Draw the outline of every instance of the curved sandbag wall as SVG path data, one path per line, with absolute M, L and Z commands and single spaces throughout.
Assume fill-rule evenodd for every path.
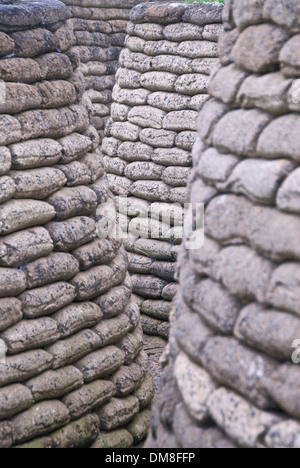
M 182 236 L 182 218 L 184 202 L 188 202 L 187 182 L 191 174 L 192 157 L 191 153 L 196 137 L 196 121 L 199 110 L 207 99 L 207 87 L 210 72 L 218 62 L 218 51 L 217 42 L 222 29 L 222 7 L 214 5 L 188 5 L 180 3 L 147 3 L 133 7 L 125 47 L 120 56 L 120 67 L 116 76 L 111 113 L 112 120 L 107 128 L 107 136 L 103 142 L 102 148 L 110 188 L 116 197 L 127 197 L 127 202 L 122 201 L 120 211 L 122 225 L 130 234 L 123 239 L 129 256 L 129 270 L 132 276 L 135 298 L 141 310 L 144 333 L 167 340 L 169 331 L 169 318 L 172 302 L 178 288 L 176 281 L 176 261 Z M 156 338 L 157 347 L 164 347 L 164 341 Z
M 131 282 L 127 272 L 128 262 L 124 249 L 119 242 L 97 238 L 95 209 L 109 197 L 97 130 L 90 123 L 91 116 L 89 104 L 81 98 L 85 89 L 83 76 L 78 69 L 78 57 L 71 48 L 75 40 L 66 5 L 55 0 L 25 1 L 5 1 L 0 2 L 0 264 L 0 448 L 14 446 L 52 448 L 83 447 L 127 447 L 140 442 L 147 433 L 149 414 L 148 408 L 153 398 L 153 385 L 148 372 L 147 357 L 143 354 L 139 311 L 131 298 Z
M 115 83 L 115 74 L 117 70 L 119 56 L 125 41 L 127 25 L 130 17 L 130 11 L 132 7 L 146 0 L 62 0 L 68 7 L 71 18 L 70 22 L 74 29 L 75 42 L 72 51 L 80 57 L 81 64 L 79 68 L 85 77 L 86 91 L 86 98 L 92 103 L 93 111 L 92 125 L 97 129 L 101 142 L 104 136 L 106 125 L 110 117 L 110 110 L 112 99 L 112 89 Z
M 194 149 L 194 178 L 191 184 L 191 201 L 206 203 L 204 248 L 196 251 L 186 250 L 181 259 L 180 289 L 176 305 L 176 320 L 171 333 L 169 361 L 163 376 L 163 386 L 156 406 L 150 447 L 240 447 L 299 448 L 300 430 L 299 342 L 300 334 L 299 304 L 300 294 L 300 207 L 299 184 L 300 180 L 299 51 L 300 30 L 299 2 L 226 0 L 224 15 L 226 31 L 220 41 L 220 56 L 222 64 L 210 79 L 209 90 L 211 97 L 200 112 L 198 128 L 199 138 Z

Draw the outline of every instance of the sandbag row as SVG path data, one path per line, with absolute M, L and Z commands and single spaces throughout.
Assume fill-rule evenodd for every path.
M 132 299 L 127 255 L 120 242 L 99 238 L 96 208 L 110 198 L 98 133 L 91 123 L 92 112 L 88 103 L 83 97 L 85 82 L 79 67 L 78 55 L 72 50 L 74 34 L 66 6 L 55 0 L 0 2 L 0 204 L 0 447 L 63 448 L 88 447 L 127 447 L 138 443 L 146 436 L 150 418 L 148 409 L 153 397 L 153 384 L 149 374 L 147 357 L 142 350 L 143 342 L 139 311 Z
M 94 114 L 92 120 L 92 125 L 97 129 L 101 142 L 104 136 L 105 128 L 110 116 L 110 110 L 112 99 L 112 89 L 115 83 L 115 76 L 118 66 L 118 60 L 125 41 L 127 24 L 129 20 L 131 8 L 137 4 L 143 2 L 143 0 L 111 0 L 107 1 L 91 0 L 63 0 L 68 7 L 71 18 L 70 21 L 74 29 L 75 42 L 72 51 L 80 57 L 81 63 L 79 68 L 85 77 L 86 89 L 86 99 L 92 103 Z
M 172 301 L 178 288 L 176 281 L 176 260 L 183 233 L 184 204 L 188 202 L 187 183 L 191 173 L 192 158 L 191 151 L 196 138 L 196 121 L 199 110 L 207 100 L 207 88 L 210 71 L 218 64 L 218 50 L 217 41 L 222 30 L 221 17 L 222 8 L 198 5 L 193 6 L 181 4 L 148 3 L 139 5 L 133 8 L 127 30 L 126 47 L 120 55 L 120 67 L 117 73 L 117 82 L 114 88 L 111 118 L 102 147 L 110 188 L 117 198 L 127 196 L 127 202 L 120 201 L 121 224 L 129 234 L 123 240 L 129 255 L 129 270 L 132 276 L 133 290 L 142 313 L 143 330 L 146 334 L 168 339 L 169 319 Z
M 300 432 L 300 410 L 299 349 L 300 327 L 299 309 L 300 291 L 300 184 L 299 47 L 300 34 L 299 2 L 226 0 L 224 12 L 225 32 L 219 43 L 221 65 L 210 78 L 209 91 L 211 98 L 200 111 L 198 126 L 199 137 L 193 152 L 194 175 L 191 184 L 191 201 L 206 203 L 205 227 L 206 237 L 203 249 L 185 251 L 180 261 L 180 291 L 176 300 L 176 318 L 171 334 L 168 363 L 163 378 L 163 387 L 156 407 L 152 435 L 149 446 L 167 447 L 234 448 L 299 448 Z

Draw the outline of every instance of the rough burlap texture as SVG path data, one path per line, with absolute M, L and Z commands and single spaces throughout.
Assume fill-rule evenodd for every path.
M 218 61 L 218 51 L 217 42 L 222 30 L 222 7 L 214 5 L 185 5 L 181 3 L 145 3 L 133 8 L 127 30 L 126 47 L 120 55 L 120 64 L 114 89 L 110 123 L 102 147 L 110 188 L 116 197 L 128 197 L 120 208 L 122 225 L 130 232 L 124 242 L 129 255 L 129 268 L 132 278 L 135 297 L 142 313 L 142 321 L 144 333 L 167 340 L 169 331 L 169 318 L 172 301 L 178 288 L 176 281 L 176 261 L 182 236 L 182 223 L 184 204 L 188 202 L 187 182 L 191 173 L 192 159 L 191 151 L 196 138 L 196 121 L 199 110 L 208 98 L 207 91 L 209 74 Z M 155 339 L 159 346 L 161 342 Z
M 143 339 L 138 308 L 132 300 L 127 256 L 120 242 L 98 238 L 96 230 L 97 223 L 96 208 L 110 198 L 97 131 L 91 123 L 92 111 L 87 100 L 82 97 L 85 90 L 85 80 L 79 65 L 78 54 L 72 49 L 75 37 L 66 6 L 55 0 L 0 2 L 0 80 L 1 91 L 0 114 L 0 398 L 0 448 L 16 446 L 38 448 L 129 447 L 145 437 L 149 423 L 149 407 L 153 397 L 153 384 L 149 375 L 147 358 L 142 350 Z
M 201 110 L 198 121 L 199 136 L 193 152 L 193 175 L 190 185 L 191 201 L 206 203 L 205 229 L 206 237 L 203 249 L 183 251 L 180 261 L 180 289 L 176 302 L 176 319 L 171 332 L 168 363 L 163 376 L 163 386 L 155 409 L 150 447 L 212 448 L 239 447 L 300 448 L 300 374 L 299 370 L 300 310 L 300 119 L 299 90 L 300 64 L 299 60 L 300 18 L 299 1 L 258 1 L 226 0 L 224 18 L 226 30 L 219 43 L 221 65 L 211 76 L 209 86 L 210 99 Z
M 92 125 L 97 129 L 101 142 L 104 136 L 106 125 L 110 117 L 110 111 L 112 99 L 112 89 L 115 83 L 115 76 L 118 66 L 119 55 L 124 46 L 127 26 L 130 16 L 130 10 L 136 5 L 146 0 L 62 0 L 69 7 L 70 21 L 74 29 L 75 42 L 71 51 L 80 57 L 81 64 L 79 69 L 85 77 L 86 89 L 85 98 L 93 109 Z

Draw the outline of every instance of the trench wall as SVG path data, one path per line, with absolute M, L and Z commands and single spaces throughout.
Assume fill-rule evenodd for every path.
M 300 199 L 299 192 L 300 172 L 299 59 L 300 29 L 299 2 L 225 0 L 224 20 L 226 31 L 220 40 L 219 48 L 222 65 L 211 76 L 209 87 L 211 98 L 201 110 L 198 122 L 199 137 L 193 152 L 193 176 L 190 184 L 191 202 L 204 202 L 206 206 L 204 247 L 200 250 L 183 250 L 180 262 L 180 290 L 176 300 L 176 319 L 171 332 L 168 363 L 164 372 L 162 389 L 156 405 L 150 447 L 240 447 L 299 448 L 300 433 L 299 378 L 299 365 L 293 364 L 291 357 L 300 335 L 299 302 L 300 296 Z M 298 363 L 296 351 L 293 359 Z
M 118 66 L 118 60 L 125 41 L 127 25 L 130 17 L 130 11 L 135 5 L 145 2 L 144 0 L 63 0 L 68 7 L 71 18 L 70 22 L 74 29 L 75 42 L 72 50 L 80 59 L 81 63 L 79 68 L 85 77 L 86 89 L 85 98 L 89 101 L 93 111 L 92 125 L 97 129 L 101 142 L 105 133 L 105 128 L 110 117 L 110 110 L 112 99 L 112 89 L 115 83 L 115 76 Z
M 88 102 L 83 97 L 85 82 L 79 67 L 78 56 L 73 50 L 74 34 L 66 6 L 54 0 L 41 2 L 24 1 L 0 2 L 0 172 L 0 447 L 22 446 L 35 448 L 114 447 L 127 447 L 137 443 L 146 436 L 149 423 L 149 407 L 153 397 L 153 385 L 148 370 L 147 356 L 143 353 L 139 311 L 131 298 L 131 282 L 127 272 L 128 262 L 124 249 L 119 242 L 97 238 L 96 208 L 110 197 L 105 176 L 103 156 L 99 149 L 99 134 L 91 122 L 92 113 Z
M 171 304 L 178 288 L 176 280 L 176 261 L 182 236 L 183 203 L 188 202 L 187 183 L 191 173 L 192 160 L 191 151 L 196 138 L 196 121 L 199 110 L 208 98 L 207 91 L 209 74 L 218 61 L 218 39 L 222 30 L 222 8 L 214 5 L 185 5 L 181 3 L 148 3 L 136 6 L 132 11 L 125 46 L 120 56 L 120 67 L 117 72 L 111 111 L 111 121 L 107 128 L 107 136 L 103 142 L 102 148 L 110 189 L 116 197 L 127 197 L 127 201 L 120 203 L 120 223 L 130 234 L 123 239 L 129 258 L 129 269 L 132 279 L 135 298 L 141 310 L 143 329 L 146 334 L 168 339 Z M 156 338 L 157 346 L 164 346 L 164 342 Z

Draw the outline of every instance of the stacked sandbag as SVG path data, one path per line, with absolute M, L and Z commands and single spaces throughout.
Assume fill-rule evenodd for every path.
M 124 249 L 119 242 L 98 238 L 95 212 L 99 204 L 106 201 L 109 195 L 97 130 L 90 124 L 89 108 L 83 103 L 84 78 L 77 68 L 78 59 L 70 49 L 73 43 L 73 32 L 65 5 L 55 0 L 23 1 L 0 1 L 0 208 L 0 448 L 13 446 L 50 448 L 132 446 L 145 437 L 149 418 L 148 408 L 153 396 L 152 382 L 148 372 L 147 359 L 142 351 L 142 334 L 138 309 L 131 299 L 131 283 L 127 271 L 128 261 Z
M 117 70 L 119 54 L 124 46 L 127 25 L 130 15 L 131 8 L 144 0 L 63 0 L 68 7 L 71 18 L 70 22 L 74 27 L 75 43 L 72 51 L 80 57 L 81 61 L 80 70 L 85 77 L 86 89 L 87 89 L 86 98 L 92 102 L 94 111 L 94 115 L 92 120 L 92 124 L 97 130 L 102 141 L 104 134 L 105 127 L 110 116 L 110 110 L 112 99 L 112 89 L 115 83 L 115 74 Z
M 300 448 L 300 372 L 299 368 L 300 314 L 300 107 L 299 66 L 300 18 L 299 1 L 272 1 L 226 0 L 224 15 L 226 31 L 220 41 L 220 55 L 222 66 L 212 74 L 209 86 L 211 98 L 200 112 L 198 128 L 200 136 L 194 150 L 194 180 L 191 185 L 191 201 L 206 203 L 206 237 L 203 249 L 186 251 L 181 261 L 181 285 L 176 304 L 176 322 L 172 331 L 169 362 L 164 374 L 160 399 L 156 407 L 151 446 L 195 447 Z
M 102 148 L 111 191 L 118 197 L 127 197 L 127 201 L 121 201 L 119 210 L 123 218 L 121 223 L 129 233 L 124 242 L 129 255 L 129 270 L 132 275 L 133 289 L 142 313 L 143 330 L 146 334 L 168 339 L 169 319 L 172 301 L 178 288 L 176 281 L 176 261 L 183 231 L 182 225 L 184 210 L 184 204 L 188 202 L 187 182 L 191 173 L 192 158 L 191 153 L 196 137 L 196 121 L 199 110 L 208 98 L 207 91 L 209 75 L 218 62 L 218 51 L 217 42 L 222 29 L 222 7 L 214 5 L 190 5 L 179 3 L 149 3 L 136 6 L 132 11 L 125 48 L 121 54 L 116 86 L 113 91 L 114 102 L 111 109 L 112 120 L 107 129 L 108 136 L 104 139 Z

